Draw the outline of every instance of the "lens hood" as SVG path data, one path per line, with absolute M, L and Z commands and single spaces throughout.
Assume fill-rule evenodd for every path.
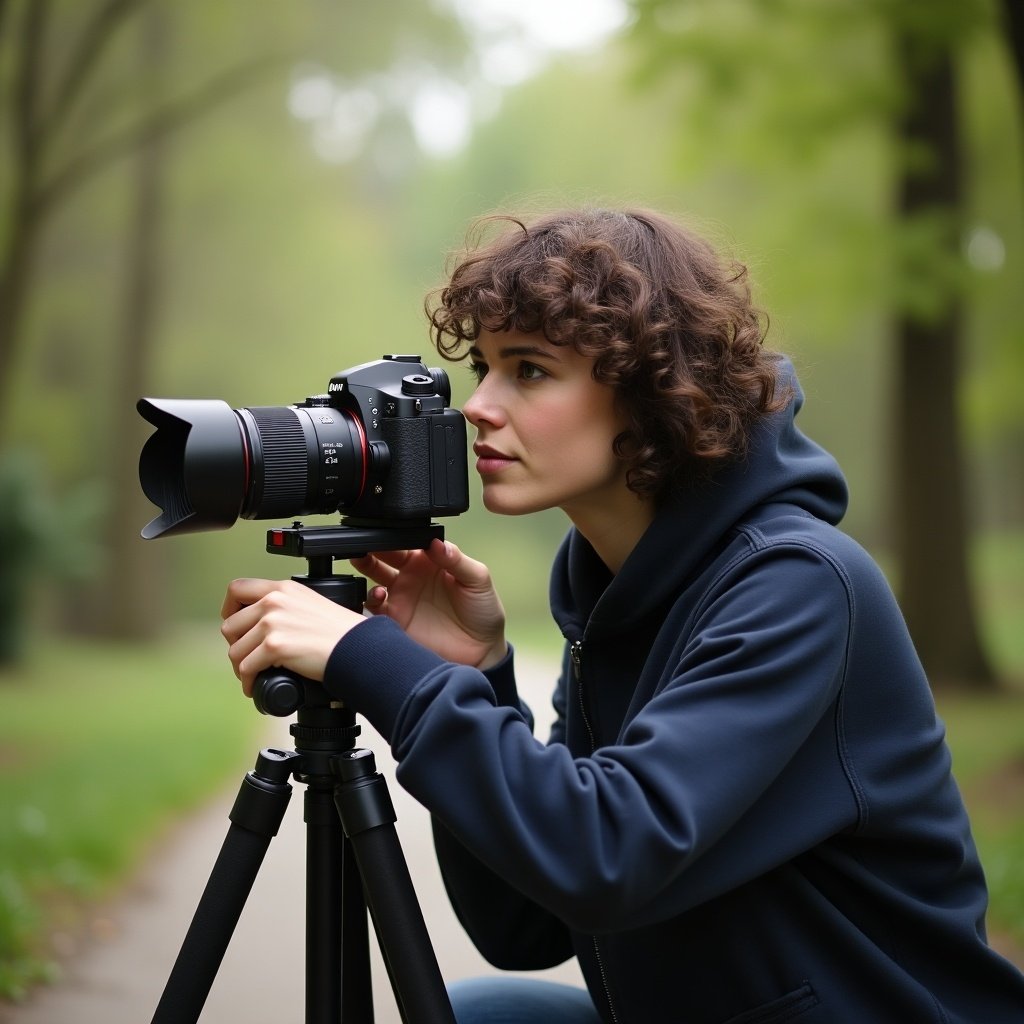
M 187 400 L 142 398 L 137 403 L 138 412 L 157 429 L 142 448 L 139 466 L 140 483 L 147 498 L 162 511 L 142 529 L 142 537 L 151 539 L 162 535 L 228 528 L 237 520 L 246 492 L 249 461 L 241 427 L 236 414 L 225 402 L 218 400 Z

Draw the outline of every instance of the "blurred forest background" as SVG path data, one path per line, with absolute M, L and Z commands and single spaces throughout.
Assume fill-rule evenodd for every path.
M 840 459 L 852 486 L 848 528 L 887 568 L 935 684 L 980 692 L 1018 688 L 1024 675 L 1024 86 L 1022 4 L 1009 0 L 398 0 L 383 4 L 312 0 L 254 6 L 241 0 L 0 0 L 0 664 L 8 689 L 44 650 L 112 652 L 114 641 L 219 640 L 217 612 L 229 578 L 305 571 L 263 551 L 266 524 L 242 522 L 230 531 L 143 543 L 138 530 L 154 513 L 137 486 L 138 453 L 150 429 L 134 411 L 140 395 L 223 399 L 232 406 L 285 405 L 323 391 L 333 373 L 388 352 L 417 352 L 435 366 L 421 304 L 477 214 L 583 203 L 640 204 L 679 214 L 751 266 L 759 300 L 772 316 L 768 344 L 794 356 L 808 397 L 801 424 Z M 558 513 L 495 521 L 478 506 L 446 525 L 449 537 L 491 565 L 509 609 L 513 641 L 555 648 L 547 611 L 547 565 L 566 526 Z M 453 369 L 456 406 L 469 394 L 469 374 Z
M 224 399 L 231 405 L 287 404 L 323 390 L 335 371 L 394 350 L 431 354 L 421 302 L 476 214 L 577 202 L 633 202 L 681 213 L 752 265 L 759 297 L 773 318 L 768 343 L 795 356 L 809 397 L 802 423 L 841 459 L 854 493 L 847 528 L 886 561 L 928 665 L 936 677 L 989 686 L 1007 666 L 980 608 L 971 544 L 994 531 L 1019 532 L 1024 507 L 1024 355 L 1021 288 L 1022 206 L 1020 5 L 987 0 L 908 3 L 897 0 L 647 0 L 523 5 L 405 0 L 381 7 L 315 0 L 260 11 L 239 2 L 169 4 L 148 0 L 0 4 L 3 197 L 0 333 L 3 655 L 13 659 L 35 630 L 150 639 L 185 617 L 212 620 L 227 578 L 299 571 L 263 554 L 264 524 L 243 523 L 229 533 L 144 544 L 137 533 L 152 511 L 137 488 L 137 455 L 148 429 L 133 409 L 140 394 Z M 563 528 L 558 515 L 492 524 L 475 508 L 448 533 L 492 561 L 517 620 L 544 620 L 547 558 Z

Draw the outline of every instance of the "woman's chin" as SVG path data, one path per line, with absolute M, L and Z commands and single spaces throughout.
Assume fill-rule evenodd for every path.
M 500 515 L 517 516 L 539 511 L 541 507 L 524 501 L 513 493 L 501 493 L 499 488 L 484 486 L 482 494 L 482 501 L 484 506 L 489 512 Z

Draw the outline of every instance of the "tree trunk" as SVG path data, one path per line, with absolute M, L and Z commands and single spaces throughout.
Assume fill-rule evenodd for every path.
M 15 371 L 16 340 L 21 329 L 22 320 L 31 286 L 36 234 L 34 220 L 26 198 L 16 194 L 9 205 L 9 233 L 5 243 L 0 266 L 0 380 L 7 388 Z M 3 436 L 4 415 L 0 414 L 0 441 Z
M 100 598 L 93 605 L 98 615 L 93 627 L 104 635 L 135 640 L 155 638 L 165 620 L 161 547 L 142 541 L 139 530 L 152 511 L 138 483 L 138 457 L 149 428 L 135 410 L 136 400 L 146 392 L 153 347 L 158 325 L 159 296 L 162 273 L 160 256 L 163 233 L 164 187 L 167 143 L 161 136 L 142 145 L 135 159 L 133 209 L 126 249 L 126 269 L 120 335 L 116 358 L 111 434 L 118 442 L 111 446 L 110 489 L 112 500 L 107 522 L 107 566 L 99 582 Z M 154 110 L 161 100 L 159 74 L 166 52 L 164 16 L 159 7 L 152 5 L 140 15 L 140 86 Z
M 994 676 L 981 644 L 969 573 L 969 539 L 958 396 L 959 351 L 962 327 L 962 297 L 953 289 L 941 311 L 932 318 L 901 312 L 897 330 L 895 441 L 896 536 L 901 569 L 901 604 L 920 656 L 934 684 L 973 688 L 994 688 Z M 909 39 L 902 39 L 899 50 L 908 85 L 909 107 L 900 129 L 906 151 L 931 155 L 925 167 L 915 162 L 903 170 L 899 193 L 899 214 L 905 223 L 937 212 L 955 215 L 961 204 L 960 148 L 953 60 L 948 49 L 925 54 Z M 944 243 L 951 247 L 950 257 L 956 259 L 959 241 L 953 229 Z
M 16 345 L 30 289 L 38 221 L 38 210 L 35 203 L 35 184 L 42 170 L 43 142 L 40 126 L 40 98 L 44 59 L 44 43 L 49 12 L 46 3 L 41 2 L 26 5 L 18 39 L 16 65 L 13 72 L 12 99 L 8 128 L 11 134 L 12 176 L 7 215 L 8 226 L 0 260 L 0 383 L 9 387 L 15 368 Z M 0 439 L 2 435 L 5 418 L 0 412 Z
M 1024 4 L 1019 0 L 1004 0 L 1003 6 L 1006 22 L 1005 28 L 1007 42 L 1017 77 L 1019 88 L 1019 99 L 1024 97 Z
M 0 83 L 0 129 L 10 131 L 11 177 L 6 213 L 7 229 L 0 240 L 0 443 L 6 424 L 2 399 L 11 382 L 23 342 L 24 315 L 33 291 L 34 254 L 46 221 L 72 194 L 97 173 L 151 141 L 167 136 L 234 96 L 283 62 L 283 56 L 262 56 L 227 69 L 176 101 L 153 107 L 135 123 L 110 131 L 102 118 L 97 123 L 96 137 L 75 153 L 65 154 L 63 164 L 55 158 L 61 132 L 69 111 L 92 80 L 98 64 L 125 21 L 135 16 L 143 0 L 107 0 L 94 6 L 63 63 L 53 47 L 46 47 L 50 0 L 26 0 L 17 40 L 11 47 L 9 75 Z M 0 0 L 0 42 L 12 32 L 6 27 L 7 8 Z M 50 95 L 49 108 L 43 100 Z M 10 87 L 9 101 L 4 87 Z

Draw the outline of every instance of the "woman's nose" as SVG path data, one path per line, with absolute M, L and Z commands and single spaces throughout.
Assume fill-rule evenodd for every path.
M 504 418 L 504 415 L 495 399 L 492 390 L 487 384 L 485 377 L 464 404 L 462 411 L 467 420 L 475 427 L 479 428 L 482 423 L 492 426 L 500 425 Z

